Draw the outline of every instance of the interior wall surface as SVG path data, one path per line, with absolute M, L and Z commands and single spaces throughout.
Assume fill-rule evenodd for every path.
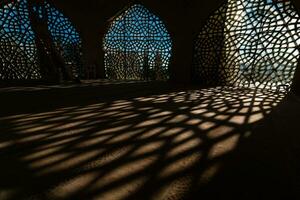
M 300 94 L 300 57 L 298 60 L 298 65 L 296 69 L 294 78 L 292 86 L 292 91 L 299 96 Z M 296 0 L 292 1 L 295 7 L 299 14 L 300 12 L 300 1 Z M 297 48 L 300 50 L 300 47 Z M 300 30 L 299 31 L 300 33 Z

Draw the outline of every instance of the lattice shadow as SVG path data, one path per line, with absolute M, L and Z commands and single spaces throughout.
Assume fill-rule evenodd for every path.
M 0 133 L 8 133 L 0 135 L 0 178 L 0 194 L 5 200 L 29 198 L 42 199 L 144 199 L 146 194 L 146 199 L 181 199 L 190 194 L 196 189 L 205 185 L 217 175 L 225 158 L 232 153 L 243 139 L 251 136 L 251 130 L 273 110 L 284 98 L 284 94 L 257 90 L 240 90 L 236 88 L 215 88 L 168 92 L 164 94 L 140 96 L 127 98 L 125 93 L 123 98 L 101 102 L 99 98 L 97 103 L 64 107 L 41 112 L 1 117 Z M 17 176 L 20 181 L 15 182 Z

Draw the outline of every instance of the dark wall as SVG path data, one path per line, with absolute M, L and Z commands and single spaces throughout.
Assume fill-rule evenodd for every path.
M 300 96 L 300 58 L 298 58 L 298 64 L 297 69 L 296 69 L 294 78 L 292 86 L 292 91 L 299 96 Z M 298 12 L 299 14 L 300 12 L 300 1 L 298 0 L 293 0 L 293 3 Z M 300 50 L 300 45 L 298 48 L 299 52 Z
M 294 0 L 292 1 L 298 11 L 300 11 L 300 1 L 296 0 Z

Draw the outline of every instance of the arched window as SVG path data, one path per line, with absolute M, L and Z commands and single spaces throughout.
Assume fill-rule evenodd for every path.
M 107 33 L 104 38 L 104 42 L 103 46 L 105 54 L 105 63 L 106 75 L 108 79 L 131 80 L 165 80 L 169 78 L 169 68 L 168 70 L 171 54 L 171 38 L 166 28 L 161 20 L 142 5 L 135 4 L 113 20 Z
M 0 4 L 0 51 L 0 80 L 19 80 L 38 79 L 42 78 L 40 73 L 40 69 L 38 63 L 37 49 L 35 35 L 31 24 L 28 4 L 27 0 L 15 0 L 13 1 L 7 1 L 6 3 Z M 57 50 L 63 58 L 65 63 L 70 69 L 75 77 L 82 73 L 81 54 L 81 43 L 79 35 L 69 20 L 55 8 L 48 3 L 43 4 L 47 17 L 48 31 L 49 31 L 53 42 Z M 42 15 L 40 7 L 35 7 L 34 11 Z
M 300 18 L 293 7 L 290 1 L 268 0 L 229 0 L 227 4 L 221 7 L 214 15 L 210 17 L 207 23 L 203 28 L 196 41 L 195 53 L 194 72 L 195 79 L 208 84 L 229 84 L 237 86 L 270 89 L 289 89 L 298 63 L 299 51 L 297 48 L 300 44 L 300 34 L 299 30 L 300 24 Z

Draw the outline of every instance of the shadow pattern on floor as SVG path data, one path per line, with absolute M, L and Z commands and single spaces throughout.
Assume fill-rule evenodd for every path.
M 299 150 L 298 137 L 294 128 L 298 126 L 300 106 L 299 100 L 292 95 L 267 91 L 234 88 L 230 87 L 216 87 L 203 89 L 186 89 L 179 91 L 164 91 L 159 94 L 145 94 L 137 91 L 134 96 L 126 95 L 126 90 L 122 91 L 124 95 L 115 99 L 102 96 L 93 101 L 83 100 L 80 104 L 70 103 L 79 101 L 80 96 L 76 99 L 70 98 L 67 103 L 56 107 L 52 105 L 49 109 L 43 107 L 32 112 L 27 111 L 11 113 L 0 118 L 0 200 L 27 199 L 45 200 L 68 199 L 103 199 L 107 200 L 130 199 L 229 199 L 281 199 L 297 193 L 297 187 L 300 183 L 297 177 L 299 164 L 297 158 Z

